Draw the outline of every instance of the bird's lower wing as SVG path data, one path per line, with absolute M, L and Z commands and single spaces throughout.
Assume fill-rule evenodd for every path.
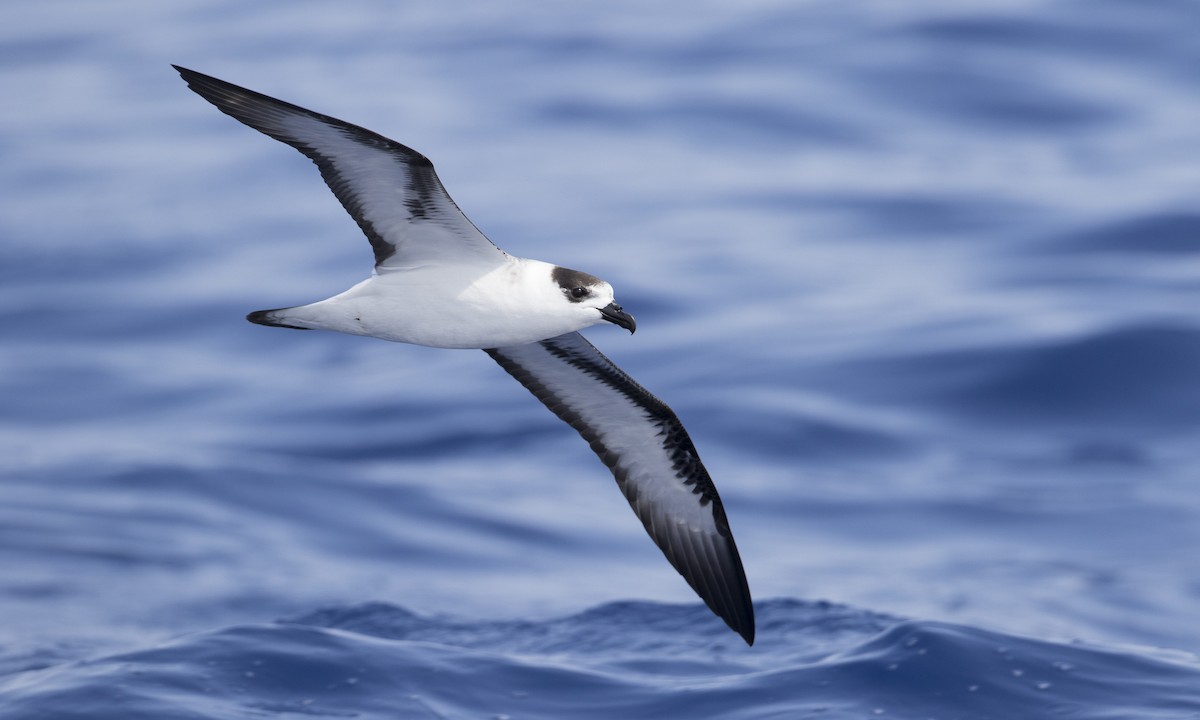
M 742 565 L 720 498 L 687 433 L 672 410 L 623 372 L 578 333 L 570 333 L 527 345 L 485 350 L 488 354 L 560 418 L 577 430 L 610 470 L 646 530 L 671 563 L 714 613 L 752 645 L 754 637 L 753 605 Z

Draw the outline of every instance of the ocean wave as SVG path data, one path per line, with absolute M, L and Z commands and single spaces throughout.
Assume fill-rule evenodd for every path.
M 1193 717 L 1200 712 L 1200 664 L 1195 657 L 1140 648 L 1108 648 L 1076 643 L 1055 643 L 946 623 L 899 619 L 842 605 L 781 599 L 760 603 L 761 641 L 751 649 L 706 617 L 704 607 L 620 601 L 560 619 L 485 621 L 422 616 L 386 603 L 333 607 L 274 623 L 238 626 L 185 636 L 162 645 L 20 673 L 0 683 L 0 715 L 11 720 L 40 718 L 211 719 L 296 716 L 372 718 L 420 717 L 555 718 L 867 718 Z

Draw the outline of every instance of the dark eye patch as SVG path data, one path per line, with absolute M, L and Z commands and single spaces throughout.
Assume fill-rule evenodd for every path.
M 597 286 L 603 283 L 600 279 L 586 273 L 556 266 L 552 272 L 552 277 L 571 302 L 580 302 L 583 298 L 588 297 L 591 293 L 590 287 Z

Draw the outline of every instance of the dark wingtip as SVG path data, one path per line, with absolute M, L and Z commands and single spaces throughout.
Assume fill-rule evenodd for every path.
M 200 77 L 204 77 L 202 74 L 176 64 L 171 64 L 171 67 L 175 69 L 184 79 L 190 82 L 192 78 Z
M 748 646 L 753 646 L 755 639 L 755 627 L 753 617 L 750 617 L 748 626 L 738 629 L 739 628 L 734 628 L 737 633 L 744 639 Z
M 743 584 L 745 591 L 745 596 L 741 602 L 736 604 L 732 607 L 715 608 L 710 605 L 710 609 L 722 619 L 728 627 L 740 636 L 749 646 L 753 646 L 755 639 L 755 619 L 752 601 L 749 596 L 748 588 Z
M 309 328 L 298 327 L 281 322 L 272 318 L 272 314 L 279 311 L 277 308 L 272 310 L 260 310 L 249 313 L 246 317 L 248 321 L 256 324 L 273 327 L 280 327 L 304 330 Z

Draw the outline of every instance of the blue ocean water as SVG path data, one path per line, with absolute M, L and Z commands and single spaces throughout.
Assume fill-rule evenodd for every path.
M 0 718 L 492 717 L 1200 718 L 1200 321 L 1198 5 L 1180 0 L 679 3 L 177 2 L 61 2 L 4 4 L 0 13 L 0 603 Z M 345 336 L 270 330 L 243 322 L 246 311 L 313 301 L 344 289 L 369 272 L 370 248 L 302 156 L 224 117 L 187 90 L 169 65 L 176 62 L 380 131 L 430 155 L 456 201 L 500 247 L 609 278 L 640 325 L 637 336 L 598 327 L 588 337 L 681 415 L 721 491 L 758 605 L 758 642 L 750 649 L 705 610 L 647 539 L 608 474 L 583 443 L 480 352 L 431 350 Z

